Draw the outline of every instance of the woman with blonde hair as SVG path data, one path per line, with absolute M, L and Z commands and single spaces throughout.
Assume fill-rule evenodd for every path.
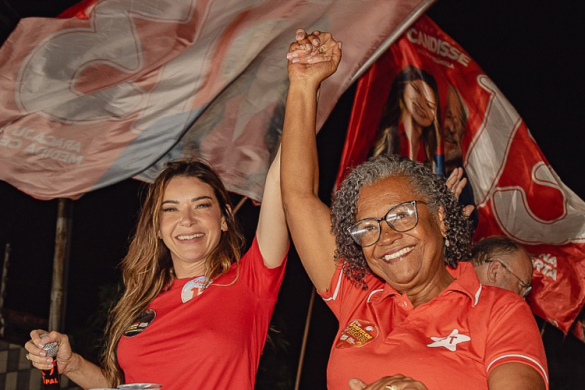
M 128 252 L 121 265 L 125 290 L 123 295 L 112 310 L 106 332 L 107 341 L 101 367 L 96 366 L 71 350 L 67 335 L 37 330 L 31 332 L 31 340 L 26 343 L 27 357 L 35 367 L 45 370 L 51 368 L 53 359 L 47 356 L 42 347 L 55 340 L 59 346 L 56 360 L 60 372 L 84 388 L 116 386 L 125 383 L 149 382 L 162 384 L 165 389 L 253 389 L 256 372 L 283 274 L 289 240 L 280 194 L 278 154 L 268 174 L 255 239 L 247 253 L 240 255 L 244 240 L 234 216 L 228 193 L 216 172 L 204 162 L 192 160 L 170 161 L 150 187 Z

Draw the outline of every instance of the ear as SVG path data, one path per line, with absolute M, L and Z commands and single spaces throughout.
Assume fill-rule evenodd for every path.
M 487 278 L 491 285 L 493 285 L 497 286 L 499 284 L 497 284 L 499 277 L 501 277 L 502 268 L 500 263 L 496 261 L 491 262 L 486 264 L 487 268 L 486 272 Z
M 439 227 L 442 235 L 445 239 L 447 236 L 447 229 L 445 220 L 446 218 L 446 213 L 443 207 L 444 206 L 439 206 L 438 215 L 439 223 Z
M 160 229 L 157 229 L 156 234 L 157 239 L 161 239 L 162 238 L 161 234 Z
M 228 226 L 227 221 L 225 215 L 222 215 L 221 222 L 221 230 L 225 232 L 229 231 L 228 230 Z M 226 214 L 230 216 L 231 218 L 232 214 L 233 216 L 231 207 L 228 205 L 226 205 L 225 209 Z

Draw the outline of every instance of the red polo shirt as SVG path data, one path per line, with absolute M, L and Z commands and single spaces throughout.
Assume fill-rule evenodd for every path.
M 328 390 L 348 390 L 348 379 L 358 378 L 370 383 L 388 375 L 402 374 L 413 378 L 425 384 L 429 390 L 475 390 L 488 389 L 488 375 L 494 367 L 507 362 L 517 362 L 529 365 L 541 374 L 548 388 L 548 377 L 545 352 L 537 325 L 527 304 L 514 293 L 494 287 L 481 286 L 471 263 L 460 263 L 457 269 L 446 268 L 456 280 L 438 296 L 414 309 L 406 295 L 401 295 L 387 284 L 372 275 L 366 275 L 369 290 L 357 289 L 341 272 L 342 263 L 337 269 L 328 291 L 321 295 L 338 319 L 340 326 L 331 353 L 328 368 Z

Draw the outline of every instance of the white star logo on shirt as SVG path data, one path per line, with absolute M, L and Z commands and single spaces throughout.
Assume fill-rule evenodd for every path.
M 472 339 L 468 336 L 463 334 L 459 334 L 458 329 L 454 329 L 448 336 L 444 337 L 430 337 L 433 341 L 433 343 L 426 345 L 429 347 L 444 347 L 448 349 L 448 350 L 452 352 L 456 351 L 456 345 L 462 342 L 466 342 Z

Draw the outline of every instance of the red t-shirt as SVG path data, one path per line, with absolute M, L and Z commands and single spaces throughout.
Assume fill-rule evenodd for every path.
M 133 325 L 132 330 L 121 338 L 117 352 L 118 361 L 126 376 L 126 383 L 160 383 L 165 390 L 203 390 L 208 389 L 253 390 L 259 361 L 265 342 L 270 321 L 284 273 L 286 259 L 280 267 L 270 270 L 264 264 L 255 238 L 252 246 L 240 262 L 239 268 L 234 264 L 229 272 L 219 277 L 208 287 L 199 294 L 198 284 L 195 278 L 177 279 L 169 290 L 160 294 L 149 306 L 149 315 L 143 317 Z
M 386 376 L 401 374 L 411 377 L 425 384 L 429 390 L 477 390 L 488 389 L 487 377 L 493 368 L 506 362 L 519 362 L 531 366 L 541 374 L 548 389 L 548 377 L 545 352 L 538 328 L 528 305 L 516 294 L 499 288 L 482 286 L 471 263 L 460 263 L 457 269 L 446 268 L 456 280 L 438 296 L 414 309 L 406 295 L 401 295 L 388 285 L 371 275 L 366 275 L 369 290 L 357 289 L 341 272 L 341 264 L 337 269 L 329 290 L 321 295 L 339 320 L 340 326 L 331 353 L 328 368 L 328 390 L 348 390 L 348 379 L 359 378 L 369 384 Z

